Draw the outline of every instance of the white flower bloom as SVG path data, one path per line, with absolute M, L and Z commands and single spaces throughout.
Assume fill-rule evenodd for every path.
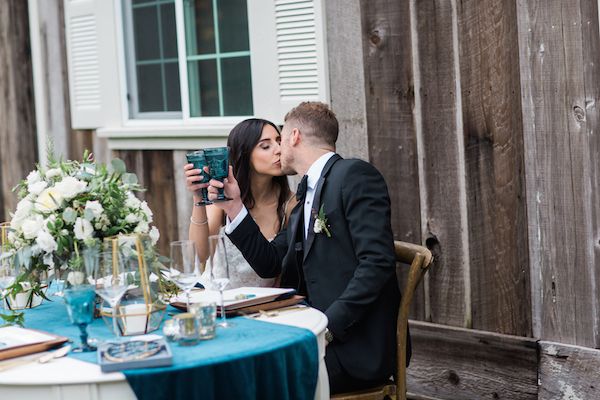
M 62 194 L 55 187 L 51 187 L 44 190 L 39 196 L 36 201 L 36 209 L 42 212 L 49 212 L 54 211 L 61 205 L 63 198 Z
M 22 226 L 23 234 L 25 238 L 30 240 L 36 238 L 44 226 L 44 220 L 42 216 L 36 213 L 33 217 L 27 219 L 23 222 Z
M 134 233 L 148 233 L 149 229 L 149 226 L 147 222 L 143 221 L 141 221 L 136 227 L 134 230 Z
M 54 238 L 47 231 L 43 230 L 39 232 L 39 233 L 35 241 L 40 247 L 44 252 L 48 254 L 56 251 L 58 246 Z M 46 264 L 46 257 L 44 257 L 44 261 Z
M 127 194 L 127 198 L 125 203 L 126 207 L 127 207 L 131 209 L 136 209 L 140 207 L 141 202 L 132 192 L 128 191 Z
M 17 207 L 11 221 L 11 228 L 16 229 L 16 230 L 20 229 L 24 221 L 30 214 L 33 208 L 33 202 L 28 198 L 23 198 L 17 205 Z
M 99 201 L 87 201 L 86 205 L 85 206 L 85 210 L 91 210 L 94 216 L 94 218 L 99 218 L 102 214 L 104 210 L 102 205 L 101 205 Z
M 62 175 L 62 170 L 59 168 L 52 168 L 54 169 L 49 169 L 45 174 L 46 178 L 50 179 L 51 178 Z
M 140 207 L 143 213 L 145 214 L 147 223 L 151 223 L 153 219 L 152 217 L 154 215 L 148 206 L 146 201 L 142 201 L 144 202 L 141 202 Z
M 67 281 L 72 285 L 78 285 L 83 283 L 84 281 L 85 276 L 83 272 L 79 271 L 70 271 L 67 276 Z
M 149 236 L 153 245 L 156 245 L 160 237 L 160 234 L 158 229 L 154 226 L 150 229 Z
M 55 188 L 66 200 L 70 200 L 77 195 L 85 191 L 87 186 L 87 182 L 81 181 L 73 177 L 68 176 L 64 178 L 59 182 L 55 184 Z
M 34 170 L 29 173 L 26 179 L 28 186 L 36 183 L 40 181 L 41 180 L 41 176 L 38 170 Z
M 132 213 L 126 216 L 125 221 L 126 222 L 129 224 L 133 224 L 138 222 L 139 219 L 138 216 Z
M 94 231 L 92 224 L 88 221 L 80 217 L 78 217 L 75 223 L 74 228 L 74 234 L 76 239 L 81 240 L 86 240 L 92 238 Z
M 47 182 L 43 181 L 41 181 L 28 185 L 28 190 L 31 194 L 35 195 L 39 195 L 47 186 Z
M 316 219 L 314 223 L 314 225 L 313 229 L 314 233 L 321 233 L 323 229 L 323 221 L 319 219 Z

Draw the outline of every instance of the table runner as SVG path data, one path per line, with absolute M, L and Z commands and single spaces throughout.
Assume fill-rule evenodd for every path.
M 173 365 L 169 367 L 150 368 L 123 371 L 138 399 L 227 399 L 231 398 L 248 399 L 313 399 L 318 377 L 318 349 L 315 335 L 306 329 L 243 318 L 234 318 L 236 326 L 230 329 L 218 329 L 216 338 L 191 347 L 184 347 L 174 344 L 170 346 L 173 353 Z M 65 306 L 61 298 L 53 298 L 53 302 L 44 302 L 41 306 L 25 311 L 25 327 L 62 335 L 79 343 L 79 329 L 69 322 Z M 87 328 L 90 336 L 102 341 L 113 337 L 103 320 L 97 319 Z M 97 352 L 87 353 L 72 353 L 68 355 L 84 361 L 96 363 Z M 178 312 L 169 306 L 168 312 Z M 160 330 L 152 333 L 162 334 Z

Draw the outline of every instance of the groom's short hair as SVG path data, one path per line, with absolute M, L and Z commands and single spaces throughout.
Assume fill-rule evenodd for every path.
M 284 119 L 285 122 L 292 121 L 298 124 L 301 132 L 306 136 L 308 140 L 329 145 L 334 147 L 338 137 L 339 127 L 338 121 L 334 113 L 327 104 L 320 102 L 302 102 L 287 113 Z

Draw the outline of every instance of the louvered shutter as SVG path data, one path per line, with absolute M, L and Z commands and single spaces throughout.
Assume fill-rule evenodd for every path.
M 65 32 L 67 45 L 70 103 L 72 127 L 76 129 L 92 129 L 109 125 L 111 121 L 119 120 L 119 75 L 117 54 L 115 1 L 109 0 L 65 0 Z
M 285 113 L 302 101 L 329 101 L 327 74 L 324 17 L 323 13 L 324 7 L 323 0 L 248 0 L 248 13 L 250 40 L 254 114 L 258 117 L 269 119 L 277 123 L 282 123 Z

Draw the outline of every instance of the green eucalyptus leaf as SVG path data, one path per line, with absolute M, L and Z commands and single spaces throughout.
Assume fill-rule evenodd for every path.
M 132 173 L 126 173 L 122 176 L 121 180 L 122 178 L 123 183 L 127 184 L 134 185 L 138 183 L 138 179 L 136 174 Z
M 119 174 L 124 174 L 126 171 L 126 166 L 124 162 L 120 159 L 116 158 L 111 161 L 111 162 L 110 166 L 112 170 L 112 172 Z
M 77 215 L 77 213 L 72 208 L 68 208 L 63 212 L 62 216 L 65 222 L 72 224 L 76 221 Z
M 92 210 L 88 208 L 89 209 L 85 209 L 84 214 L 84 218 L 89 221 L 92 221 L 94 218 L 94 214 Z

